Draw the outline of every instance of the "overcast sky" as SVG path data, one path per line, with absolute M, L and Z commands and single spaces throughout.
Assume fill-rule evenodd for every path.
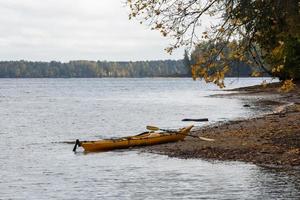
M 46 61 L 55 60 L 59 61 L 80 60 L 102 60 L 117 61 L 140 60 L 179 59 L 183 58 L 183 50 L 177 50 L 171 56 L 164 51 L 164 48 L 168 46 L 168 41 L 164 38 L 156 31 L 152 31 L 145 25 L 141 25 L 136 21 L 128 21 L 128 11 L 124 4 L 125 0 L 0 0 L 0 60 L 21 60 Z

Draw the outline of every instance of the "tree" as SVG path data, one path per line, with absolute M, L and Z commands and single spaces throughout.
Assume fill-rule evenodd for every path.
M 257 72 L 252 70 L 255 69 L 255 65 L 250 65 L 252 64 L 239 60 L 241 59 L 236 59 L 235 54 L 235 50 L 234 48 L 238 43 L 234 40 L 225 45 L 222 43 L 219 44 L 208 41 L 198 44 L 191 53 L 191 65 L 195 65 L 205 57 L 208 56 L 209 52 L 219 48 L 219 47 L 223 47 L 223 51 L 219 55 L 217 59 L 213 64 L 203 63 L 202 67 L 198 69 L 200 71 L 198 73 L 203 73 L 203 76 L 213 74 L 217 71 L 227 70 L 223 73 L 227 76 L 234 77 L 249 77 L 253 72 Z M 222 80 L 218 81 L 214 82 L 221 87 L 224 84 Z M 245 54 L 244 57 L 248 60 L 252 60 L 250 54 Z
M 192 75 L 191 64 L 190 56 L 189 55 L 188 50 L 185 50 L 184 53 L 183 63 L 184 65 L 187 69 L 187 75 Z
M 199 73 L 199 69 L 205 65 L 210 68 L 216 67 L 214 63 L 222 61 L 225 48 L 231 41 L 236 40 L 236 44 L 232 44 L 232 57 L 238 60 L 254 64 L 259 68 L 257 71 L 263 71 L 273 76 L 278 77 L 283 80 L 291 79 L 300 80 L 300 61 L 299 57 L 300 35 L 300 21 L 299 0 L 126 0 L 130 10 L 129 18 L 137 18 L 141 20 L 141 23 L 146 22 L 153 29 L 160 31 L 163 36 L 168 36 L 174 39 L 172 44 L 166 48 L 167 52 L 172 52 L 173 50 L 182 46 L 194 46 L 202 40 L 210 40 L 215 46 L 215 48 L 210 48 L 210 51 L 193 65 L 193 76 L 203 78 L 210 82 L 220 83 L 224 77 L 223 73 L 227 72 L 225 64 L 223 69 L 218 68 L 213 74 L 208 75 L 204 73 Z M 207 31 L 200 32 L 201 22 L 207 16 L 214 18 L 221 18 L 215 22 Z M 251 60 L 247 60 L 246 54 L 251 55 Z

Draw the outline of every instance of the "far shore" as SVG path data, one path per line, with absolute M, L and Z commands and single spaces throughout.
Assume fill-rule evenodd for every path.
M 145 147 L 142 151 L 156 153 L 181 158 L 195 158 L 212 160 L 237 161 L 247 162 L 267 167 L 281 168 L 300 167 L 300 83 L 297 83 L 296 89 L 287 93 L 278 92 L 279 83 L 274 83 L 264 87 L 259 85 L 231 90 L 226 94 L 215 95 L 216 98 L 230 97 L 231 98 L 240 98 L 245 102 L 244 106 L 250 109 L 260 109 L 271 108 L 272 112 L 259 116 L 248 119 L 244 119 L 214 124 L 191 132 L 191 134 L 215 139 L 214 142 L 205 141 L 189 137 L 186 138 L 185 141 Z

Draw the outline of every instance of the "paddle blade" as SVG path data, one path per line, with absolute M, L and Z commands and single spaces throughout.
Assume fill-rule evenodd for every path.
M 160 130 L 160 128 L 153 126 L 146 126 L 147 131 L 148 130 L 155 131 Z
M 214 139 L 203 137 L 198 136 L 200 137 L 198 138 L 204 141 L 207 141 L 212 142 L 216 140 Z

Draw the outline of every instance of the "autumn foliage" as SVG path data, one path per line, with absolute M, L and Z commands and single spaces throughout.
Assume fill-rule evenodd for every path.
M 224 76 L 228 70 L 228 57 L 245 62 L 257 67 L 255 76 L 265 73 L 284 81 L 289 80 L 300 80 L 300 5 L 298 0 L 257 0 L 253 1 L 243 0 L 128 0 L 127 4 L 130 10 L 129 18 L 137 18 L 143 23 L 147 23 L 151 28 L 160 32 L 163 36 L 173 38 L 173 43 L 165 50 L 170 53 L 175 49 L 183 46 L 194 47 L 198 44 L 204 41 L 209 41 L 215 46 L 203 52 L 198 61 L 192 66 L 193 78 L 202 78 L 208 82 L 212 82 L 224 88 Z M 209 18 L 212 22 L 210 27 L 203 31 L 203 22 Z M 230 55 L 225 51 L 230 48 Z

